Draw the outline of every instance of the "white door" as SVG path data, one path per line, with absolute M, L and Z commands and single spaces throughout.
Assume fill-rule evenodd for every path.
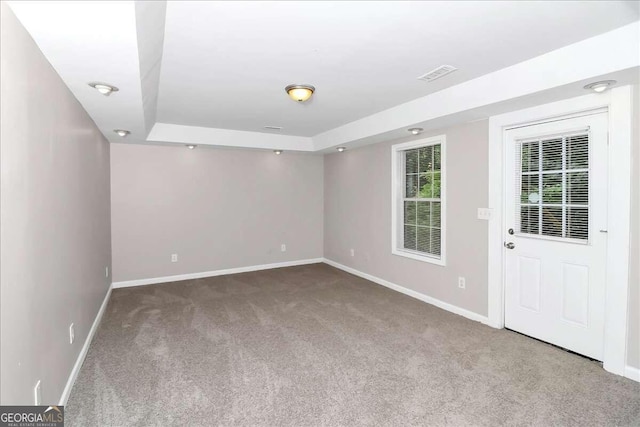
M 512 329 L 598 360 L 603 359 L 607 209 L 607 113 L 599 113 L 513 129 L 505 131 L 506 172 L 505 177 L 505 256 L 506 260 L 505 309 L 505 327 Z

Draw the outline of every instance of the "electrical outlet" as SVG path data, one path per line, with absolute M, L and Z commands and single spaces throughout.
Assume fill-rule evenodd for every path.
M 70 344 L 73 344 L 75 337 L 75 332 L 74 325 L 72 322 L 71 325 L 69 327 L 69 336 Z
M 355 251 L 352 247 L 352 249 L 350 249 L 350 253 L 351 257 L 354 257 L 355 255 Z
M 109 267 L 107 267 L 109 266 L 105 267 L 105 277 L 107 277 L 108 279 L 109 275 Z
M 281 252 L 286 252 L 286 244 L 281 244 Z
M 178 262 L 178 254 L 172 254 L 171 257 L 171 262 Z
M 458 277 L 458 287 L 462 289 L 465 289 L 466 287 L 466 279 L 463 277 Z
M 41 382 L 42 381 L 38 380 L 34 388 L 34 404 L 37 406 L 41 405 Z

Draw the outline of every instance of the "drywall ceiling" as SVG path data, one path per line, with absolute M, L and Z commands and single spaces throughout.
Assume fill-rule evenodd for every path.
M 638 53 L 638 2 L 594 1 L 544 2 L 204 2 L 100 2 L 16 1 L 9 4 L 60 75 L 111 142 L 123 142 L 112 130 L 119 127 L 132 130 L 127 143 L 164 142 L 313 151 L 356 142 L 376 141 L 413 123 L 426 125 L 440 117 L 471 110 L 482 117 L 479 107 L 499 104 L 531 95 L 525 88 L 511 90 L 500 97 L 493 96 L 499 84 L 524 78 L 522 83 L 550 96 L 580 94 L 581 87 L 566 85 L 601 75 L 613 75 L 628 81 L 637 81 Z M 311 100 L 301 105 L 288 99 L 283 88 L 289 83 L 311 83 L 318 89 Z M 586 45 L 603 50 L 607 40 L 623 45 L 607 47 L 616 56 L 607 67 L 600 58 L 580 56 Z M 429 84 L 416 78 L 443 64 L 453 65 L 459 70 Z M 107 81 L 121 90 L 106 98 L 87 86 L 86 82 Z M 586 68 L 573 74 L 561 60 L 568 55 L 594 64 L 593 68 L 575 62 L 570 68 Z M 536 59 L 565 48 L 555 69 Z M 528 79 L 531 72 L 541 73 L 547 83 L 537 86 Z M 267 131 L 264 126 L 282 126 L 281 132 Z M 436 101 L 442 112 L 428 109 Z M 496 82 L 495 73 L 504 77 Z
M 261 132 L 265 125 L 283 126 L 282 134 L 310 137 L 361 118 L 447 87 L 494 71 L 634 21 L 630 5 L 622 3 L 585 2 L 379 2 L 168 2 L 157 121 L 166 123 Z M 289 83 L 312 83 L 318 90 L 309 103 L 296 104 L 285 95 L 284 88 Z M 460 70 L 431 83 L 422 82 L 416 78 L 443 64 L 451 64 Z

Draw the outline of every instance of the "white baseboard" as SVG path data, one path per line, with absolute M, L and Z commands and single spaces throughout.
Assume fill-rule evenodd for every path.
M 639 368 L 635 368 L 628 365 L 625 368 L 625 377 L 640 383 L 640 370 Z
M 102 318 L 107 306 L 111 293 L 112 287 L 110 286 L 91 327 L 81 350 L 74 365 L 59 401 L 59 405 L 62 406 L 66 405 L 73 386 L 75 382 L 86 357 L 88 350 Z
M 368 280 L 404 294 L 440 308 L 478 322 L 489 325 L 489 321 L 487 317 L 442 301 L 418 292 L 385 280 L 346 266 L 325 258 L 324 262 L 332 266 L 347 272 Z
M 112 288 L 121 288 L 146 285 L 196 279 L 224 275 L 264 270 L 277 268 L 297 266 L 310 264 L 321 263 L 325 260 L 322 258 L 316 258 L 314 259 L 307 259 L 268 264 L 250 266 L 211 271 L 160 277 L 144 279 L 139 279 L 127 281 L 115 282 L 112 284 Z

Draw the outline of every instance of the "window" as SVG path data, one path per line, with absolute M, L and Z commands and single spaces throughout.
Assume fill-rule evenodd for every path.
M 587 243 L 589 235 L 589 134 L 585 131 L 540 139 L 519 141 L 516 162 L 518 180 L 516 184 L 519 190 L 516 202 L 518 214 L 516 220 L 518 232 L 533 237 L 546 237 L 568 239 L 577 242 Z
M 398 255 L 445 266 L 445 135 L 392 146 L 392 199 L 392 253 Z

